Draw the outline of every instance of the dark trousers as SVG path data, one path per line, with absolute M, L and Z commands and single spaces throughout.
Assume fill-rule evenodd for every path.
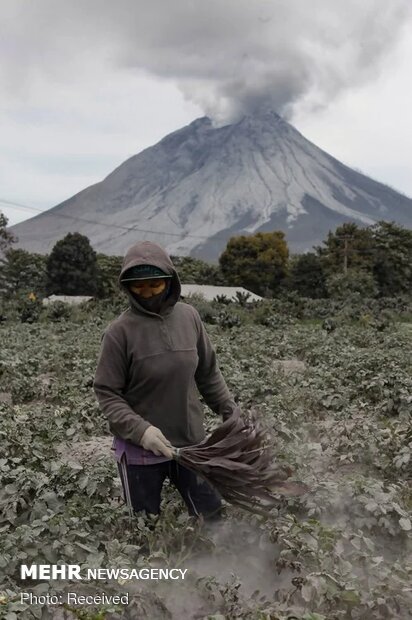
M 119 474 L 121 479 L 126 502 L 128 494 L 124 484 L 127 483 L 132 507 L 135 512 L 144 511 L 149 514 L 158 515 L 160 511 L 161 491 L 165 479 L 169 478 L 172 484 L 177 488 L 187 507 L 189 515 L 194 516 L 202 515 L 207 521 L 221 518 L 222 503 L 220 497 L 208 483 L 191 471 L 174 460 L 150 465 L 135 465 L 123 463 L 123 467 L 118 463 Z M 124 475 L 127 471 L 127 482 Z

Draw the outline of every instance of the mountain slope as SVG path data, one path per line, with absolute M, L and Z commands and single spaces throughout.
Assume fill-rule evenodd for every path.
M 88 236 L 96 250 L 110 254 L 123 254 L 129 245 L 142 238 L 158 242 L 174 255 L 190 255 L 216 261 L 231 235 L 278 229 L 284 230 L 292 252 L 309 250 L 339 224 L 349 219 L 366 226 L 381 219 L 391 220 L 412 227 L 412 200 L 342 164 L 307 140 L 293 127 L 273 112 L 259 115 L 245 117 L 236 124 L 215 128 L 207 117 L 196 120 L 189 125 L 167 136 L 158 143 L 126 161 L 101 182 L 88 188 L 52 209 L 13 227 L 20 246 L 33 251 L 48 252 L 56 241 L 70 231 L 78 231 Z

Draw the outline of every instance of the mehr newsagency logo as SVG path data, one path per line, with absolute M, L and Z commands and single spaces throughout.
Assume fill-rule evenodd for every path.
M 99 580 L 114 580 L 118 581 L 141 580 L 166 580 L 170 579 L 175 580 L 184 579 L 187 569 L 167 568 L 166 569 L 158 568 L 87 568 L 82 571 L 81 567 L 78 565 L 63 564 L 59 565 L 21 565 L 20 576 L 22 580 L 28 579 L 49 581 L 52 580 L 84 580 L 88 581 Z

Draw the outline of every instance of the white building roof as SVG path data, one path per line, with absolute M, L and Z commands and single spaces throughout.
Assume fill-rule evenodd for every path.
M 54 302 L 58 301 L 72 305 L 78 305 L 85 302 L 92 300 L 94 298 L 91 296 L 80 296 L 58 295 L 52 295 L 42 300 L 43 305 L 48 305 Z
M 187 284 L 181 284 L 181 297 L 183 298 L 192 294 L 202 295 L 207 301 L 212 301 L 217 295 L 222 295 L 235 301 L 237 300 L 236 293 L 239 292 L 244 294 L 249 293 L 248 302 L 257 301 L 263 299 L 263 298 L 249 291 L 242 287 L 231 287 L 207 285 Z

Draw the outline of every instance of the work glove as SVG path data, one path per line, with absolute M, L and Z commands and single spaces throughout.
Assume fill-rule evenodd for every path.
M 156 426 L 150 425 L 146 430 L 143 435 L 141 439 L 141 446 L 146 450 L 152 451 L 156 456 L 164 456 L 171 459 L 173 458 L 172 446 L 170 442 Z

